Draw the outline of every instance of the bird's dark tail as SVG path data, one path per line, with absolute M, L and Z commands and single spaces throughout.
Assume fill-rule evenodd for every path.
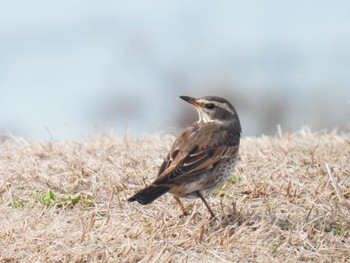
M 167 192 L 170 188 L 170 187 L 162 185 L 151 185 L 140 191 L 128 199 L 129 202 L 137 201 L 138 202 L 141 204 L 145 205 L 150 203 Z

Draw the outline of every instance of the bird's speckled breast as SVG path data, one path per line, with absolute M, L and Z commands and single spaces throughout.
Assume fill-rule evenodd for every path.
M 196 179 L 191 182 L 187 182 L 186 184 L 182 184 L 178 186 L 173 187 L 169 192 L 176 196 L 184 198 L 197 198 L 198 196 L 196 192 L 200 191 L 204 197 L 205 196 L 209 195 L 215 188 L 225 182 L 228 177 L 232 171 L 236 161 L 236 157 L 223 160 L 213 169 L 203 173 L 196 178 Z
M 200 191 L 204 197 L 208 195 L 217 187 L 225 182 L 232 172 L 236 162 L 236 157 L 234 157 L 221 162 L 220 163 L 217 167 L 216 171 L 212 171 L 216 174 L 215 175 L 210 177 L 205 188 L 204 189 Z

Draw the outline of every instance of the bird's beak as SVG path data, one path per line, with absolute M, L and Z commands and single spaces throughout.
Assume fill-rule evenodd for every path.
M 200 106 L 200 102 L 199 104 L 196 99 L 188 96 L 180 96 L 180 98 L 193 105 L 197 107 Z

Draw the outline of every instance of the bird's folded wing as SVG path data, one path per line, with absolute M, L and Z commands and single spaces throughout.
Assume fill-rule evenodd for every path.
M 155 185 L 171 183 L 177 184 L 176 183 L 179 179 L 181 182 L 183 178 L 188 176 L 195 175 L 206 170 L 210 170 L 217 163 L 221 160 L 227 158 L 231 158 L 236 155 L 238 150 L 238 146 L 229 146 L 225 145 L 219 146 L 209 147 L 205 145 L 196 145 L 190 152 L 182 154 L 181 152 L 177 152 L 175 156 L 167 156 L 160 170 L 160 174 L 154 183 Z

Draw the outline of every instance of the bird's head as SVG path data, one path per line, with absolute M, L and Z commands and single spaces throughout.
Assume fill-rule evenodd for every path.
M 218 121 L 216 122 L 229 121 L 234 121 L 236 120 L 239 124 L 239 119 L 237 113 L 231 103 L 224 99 L 219 97 L 213 96 L 207 96 L 199 98 L 194 98 L 186 96 L 180 96 L 180 98 L 186 101 L 195 106 L 198 112 L 199 116 L 199 122 L 213 122 Z

